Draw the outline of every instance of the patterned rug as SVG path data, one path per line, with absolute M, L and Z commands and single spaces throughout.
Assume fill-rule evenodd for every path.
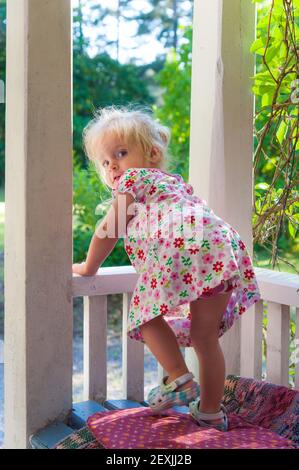
M 221 432 L 212 428 L 204 429 L 199 427 L 189 414 L 184 414 L 171 410 L 166 410 L 160 415 L 153 415 L 148 407 L 114 410 L 94 414 L 89 417 L 86 426 L 60 442 L 54 448 L 59 449 L 94 449 L 99 448 L 118 449 L 143 448 L 148 449 L 161 448 L 202 449 L 206 448 L 249 449 L 299 449 L 299 392 L 288 388 L 249 378 L 244 378 L 229 374 L 226 379 L 224 397 L 223 401 L 228 411 L 229 425 L 229 432 Z

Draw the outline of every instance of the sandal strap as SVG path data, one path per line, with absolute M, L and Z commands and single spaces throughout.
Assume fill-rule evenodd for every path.
M 189 373 L 184 374 L 168 384 L 163 383 L 165 382 L 163 381 L 167 379 L 167 377 L 163 378 L 161 382 L 161 391 L 162 393 L 166 393 L 174 391 L 178 387 L 186 383 L 190 380 L 194 378 L 194 374 L 191 372 L 187 372 Z
M 223 405 L 221 403 L 221 408 L 219 412 L 215 413 L 205 413 L 198 410 L 197 413 L 197 415 L 199 419 L 208 420 L 220 419 L 225 417 L 226 410 L 225 409 Z

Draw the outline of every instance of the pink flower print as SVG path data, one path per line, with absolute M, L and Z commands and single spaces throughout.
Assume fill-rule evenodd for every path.
M 193 224 L 195 221 L 195 217 L 194 215 L 191 215 L 184 217 L 184 221 L 189 224 Z
M 152 186 L 151 190 L 149 191 L 149 195 L 151 195 L 155 193 L 157 189 L 157 187 L 156 186 Z
M 197 254 L 199 252 L 199 248 L 195 247 L 195 245 L 193 246 L 188 249 L 191 255 L 192 254 Z
M 245 256 L 242 258 L 242 264 L 245 266 L 251 266 L 251 261 L 249 257 Z
M 219 252 L 217 256 L 218 256 L 219 259 L 223 259 L 221 258 L 225 257 L 225 253 L 223 252 Z
M 138 250 L 137 253 L 138 258 L 142 260 L 143 259 L 145 259 L 145 255 L 143 250 Z
M 203 217 L 202 221 L 203 219 L 203 224 L 206 225 L 211 223 L 211 219 L 206 217 Z
M 230 272 L 226 271 L 223 273 L 223 277 L 225 280 L 230 278 L 231 274 Z
M 208 294 L 210 294 L 212 289 L 208 286 L 203 288 L 203 293 Z
M 148 274 L 152 274 L 153 272 L 153 266 L 150 266 L 148 269 Z
M 193 284 L 191 287 L 191 291 L 194 292 L 196 291 L 196 288 Z
M 245 278 L 249 280 L 252 280 L 250 279 L 254 278 L 254 273 L 251 269 L 247 269 L 244 273 Z
M 142 276 L 142 281 L 143 283 L 147 283 L 148 281 L 148 274 L 146 273 L 145 272 Z
M 181 286 L 178 284 L 174 286 L 174 290 L 177 292 L 179 292 L 181 290 Z
M 126 244 L 125 249 L 128 255 L 131 255 L 133 252 L 132 247 L 128 245 L 127 246 Z
M 179 262 L 175 262 L 173 266 L 174 266 L 174 270 L 179 270 L 180 268 L 180 263 Z
M 224 264 L 220 261 L 215 261 L 217 262 L 213 264 L 213 270 L 215 270 L 217 272 L 221 271 L 223 268 Z
M 167 270 L 168 273 L 172 271 L 171 270 L 169 267 Z
M 183 281 L 187 284 L 191 284 L 193 279 L 192 274 L 188 273 L 183 276 Z
M 136 307 L 137 306 L 139 305 L 140 299 L 138 295 L 136 295 L 135 297 L 134 295 L 133 302 Z
M 155 290 L 154 295 L 154 297 L 157 301 L 160 297 L 160 293 L 159 290 Z
M 203 268 L 199 270 L 201 271 L 200 272 L 203 276 L 207 274 L 208 270 L 207 272 L 207 269 Z
M 160 266 L 160 271 L 163 272 L 164 272 L 165 268 L 165 266 L 163 265 Z
M 213 262 L 214 256 L 209 253 L 205 254 L 202 258 L 204 264 L 209 264 Z
M 166 249 L 170 248 L 171 244 L 169 241 L 166 241 L 165 244 L 165 248 L 168 248 Z
M 160 310 L 161 314 L 166 314 L 168 311 L 168 306 L 166 304 L 162 304 L 160 307 Z
M 246 308 L 240 305 L 239 309 L 239 313 L 240 315 L 244 313 L 246 309 L 244 309 Z
M 220 235 L 220 234 L 219 230 L 215 229 L 213 232 L 213 235 Z
M 180 340 L 178 339 L 184 340 L 185 338 L 185 334 L 183 332 L 179 331 L 177 334 L 177 339 Z
M 232 260 L 230 260 L 227 266 L 231 271 L 235 271 L 237 268 L 235 264 Z
M 134 180 L 135 179 L 132 178 L 128 179 L 125 183 L 125 187 L 128 188 L 132 187 L 133 183 L 134 185 Z
M 149 314 L 151 309 L 150 308 L 149 306 L 146 306 L 144 310 L 145 315 Z
M 170 276 L 172 280 L 175 280 L 179 278 L 178 273 L 176 272 L 172 272 Z
M 162 281 L 164 284 L 167 280 L 167 276 L 164 274 L 162 277 Z
M 245 248 L 245 245 L 242 240 L 239 240 L 238 242 L 239 246 L 241 249 L 242 250 L 246 249 Z
M 178 252 L 176 252 L 173 256 L 174 259 L 178 259 L 180 257 L 180 253 Z
M 196 284 L 197 287 L 201 287 L 203 284 L 203 282 L 202 281 L 198 281 Z
M 196 272 L 197 271 L 197 267 L 196 266 L 192 266 L 192 267 L 191 271 L 194 272 Z
M 151 281 L 151 288 L 154 289 L 155 289 L 157 285 L 157 281 L 154 277 Z
M 249 284 L 248 286 L 248 290 L 253 291 L 255 291 L 256 287 L 255 284 Z
M 221 243 L 222 241 L 220 237 L 214 237 L 212 240 L 212 242 L 216 245 Z
M 184 244 L 184 239 L 180 237 L 177 238 L 176 237 L 173 243 L 174 243 L 175 248 L 179 248 L 183 246 Z
M 164 239 L 163 238 L 159 238 L 158 241 L 159 245 L 163 245 L 164 243 Z M 161 235 L 161 230 L 159 230 L 159 231 Z

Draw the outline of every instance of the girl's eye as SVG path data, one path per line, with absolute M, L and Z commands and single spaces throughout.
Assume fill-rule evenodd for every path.
M 114 153 L 115 158 L 121 158 L 127 154 L 127 151 L 125 150 L 120 150 Z M 106 160 L 104 160 L 103 165 L 102 163 L 103 167 L 106 167 L 107 166 L 106 163 L 108 164 L 108 161 Z
M 128 153 L 127 152 L 126 150 L 120 150 L 115 153 L 115 154 L 118 159 L 119 155 L 120 157 Z

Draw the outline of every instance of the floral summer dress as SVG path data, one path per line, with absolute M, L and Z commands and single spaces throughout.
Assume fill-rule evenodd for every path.
M 251 259 L 244 243 L 235 229 L 215 214 L 206 202 L 193 194 L 193 187 L 185 182 L 179 174 L 171 174 L 156 168 L 129 168 L 120 176 L 116 188 L 112 190 L 113 197 L 118 193 L 129 192 L 135 199 L 133 204 L 134 216 L 128 223 L 126 236 L 124 240 L 125 249 L 135 270 L 140 274 L 131 299 L 128 317 L 128 337 L 144 342 L 140 326 L 161 314 L 173 330 L 180 346 L 191 347 L 192 343 L 190 332 L 191 315 L 189 302 L 195 300 L 199 297 L 212 295 L 219 286 L 230 282 L 232 294 L 221 322 L 219 333 L 220 338 L 246 310 L 261 298 Z

